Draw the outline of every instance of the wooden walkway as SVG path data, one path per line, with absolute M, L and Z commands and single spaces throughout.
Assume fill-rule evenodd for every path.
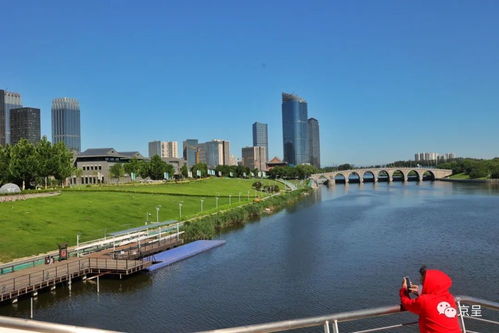
M 151 265 L 151 262 L 142 260 L 119 260 L 103 258 L 87 257 L 83 258 L 73 258 L 63 261 L 47 265 L 41 265 L 7 274 L 0 276 L 0 302 L 13 300 L 20 296 L 35 292 L 41 289 L 54 286 L 63 282 L 68 282 L 75 278 L 83 276 L 87 274 L 99 274 L 103 273 L 110 274 L 128 275 L 143 270 Z

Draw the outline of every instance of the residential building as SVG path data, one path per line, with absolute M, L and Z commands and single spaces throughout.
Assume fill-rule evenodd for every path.
M 198 144 L 199 161 L 202 163 L 206 163 L 210 168 L 214 168 L 219 165 L 230 165 L 230 145 L 229 141 L 216 139 L 208 142 Z
M 19 93 L 0 90 L 0 145 L 11 144 L 10 133 L 11 129 L 10 122 L 10 110 L 16 108 L 22 107 L 21 95 Z
M 253 140 L 253 146 L 261 146 L 265 147 L 266 153 L 266 160 L 268 160 L 268 125 L 264 123 L 255 122 L 252 126 Z
M 320 143 L 319 124 L 318 120 L 314 118 L 308 118 L 308 134 L 309 142 L 310 164 L 316 168 L 320 168 Z
M 153 142 L 149 142 L 148 146 L 149 150 L 149 157 L 152 157 L 156 155 L 160 156 L 162 158 L 178 158 L 178 145 L 177 141 L 168 141 L 164 142 L 160 141 L 151 141 Z
M 33 143 L 35 143 L 39 141 L 41 137 L 40 128 L 40 109 L 28 107 L 24 107 L 20 108 L 15 108 L 10 110 L 10 144 L 16 144 L 20 139 L 24 138 Z
M 92 148 L 78 154 L 77 153 L 75 164 L 76 168 L 81 170 L 81 175 L 70 177 L 69 182 L 71 185 L 90 184 L 98 184 L 113 183 L 118 181 L 118 179 L 112 179 L 110 172 L 110 168 L 117 163 L 126 163 L 135 158 L 140 160 L 144 160 L 144 157 L 138 152 L 118 152 L 112 148 Z M 130 175 L 126 174 L 120 181 L 131 181 Z
M 264 146 L 254 146 L 252 147 L 246 147 L 242 148 L 242 154 L 243 166 L 253 169 L 257 168 L 261 171 L 266 171 L 267 169 L 266 162 L 267 164 L 266 154 L 266 150 Z
M 292 94 L 282 93 L 282 113 L 283 135 L 283 141 L 284 161 L 291 165 L 297 165 L 311 162 L 310 161 L 308 133 L 308 119 L 307 102 L 302 98 Z
M 449 153 L 441 154 L 434 152 L 425 152 L 423 153 L 416 153 L 415 156 L 415 161 L 420 162 L 427 162 L 446 161 L 451 160 L 456 158 L 454 153 Z
M 231 166 L 237 166 L 238 164 L 238 160 L 236 156 L 232 155 L 230 155 L 229 164 Z
M 198 140 L 196 139 L 188 139 L 184 141 L 183 142 L 183 157 L 186 161 L 189 168 L 196 164 L 200 162 L 199 155 Z
M 52 143 L 64 142 L 64 143 L 68 148 L 77 152 L 81 151 L 80 119 L 80 106 L 78 100 L 74 98 L 63 97 L 54 99 L 52 103 Z

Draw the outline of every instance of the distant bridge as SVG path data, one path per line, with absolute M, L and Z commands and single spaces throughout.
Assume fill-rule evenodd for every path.
M 343 170 L 323 173 L 314 174 L 309 177 L 318 184 L 328 182 L 329 184 L 342 183 L 350 183 L 377 182 L 384 181 L 386 182 L 401 181 L 405 182 L 413 180 L 414 181 L 433 180 L 450 176 L 452 174 L 452 170 L 446 169 L 424 168 L 366 168 L 360 169 Z

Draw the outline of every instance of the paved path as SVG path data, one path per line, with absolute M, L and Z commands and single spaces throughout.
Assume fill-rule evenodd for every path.
M 6 195 L 0 196 L 0 203 L 3 202 L 8 202 L 20 200 L 25 200 L 33 198 L 47 197 L 56 196 L 62 194 L 59 192 L 45 192 L 43 193 L 22 194 L 8 195 Z

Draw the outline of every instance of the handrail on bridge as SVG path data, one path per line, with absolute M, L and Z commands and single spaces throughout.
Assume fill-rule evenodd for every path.
M 395 314 L 406 311 L 401 309 L 400 305 L 388 306 L 351 311 L 321 316 L 259 324 L 228 328 L 203 331 L 199 333 L 246 333 L 279 332 L 303 328 L 316 327 L 323 327 L 325 333 L 329 333 L 331 325 L 333 333 L 339 333 L 338 323 L 343 322 L 349 322 L 361 319 L 371 318 Z M 456 302 L 460 308 L 460 303 L 464 303 L 483 306 L 490 309 L 499 311 L 499 303 L 477 298 L 466 296 L 456 296 Z M 407 326 L 416 325 L 418 322 L 405 323 L 356 331 L 356 333 L 367 332 L 385 331 L 390 329 L 399 328 Z M 499 322 L 484 319 L 462 316 L 460 313 L 460 321 L 464 333 L 473 331 L 466 330 L 463 319 L 474 319 L 491 324 L 499 325 Z

